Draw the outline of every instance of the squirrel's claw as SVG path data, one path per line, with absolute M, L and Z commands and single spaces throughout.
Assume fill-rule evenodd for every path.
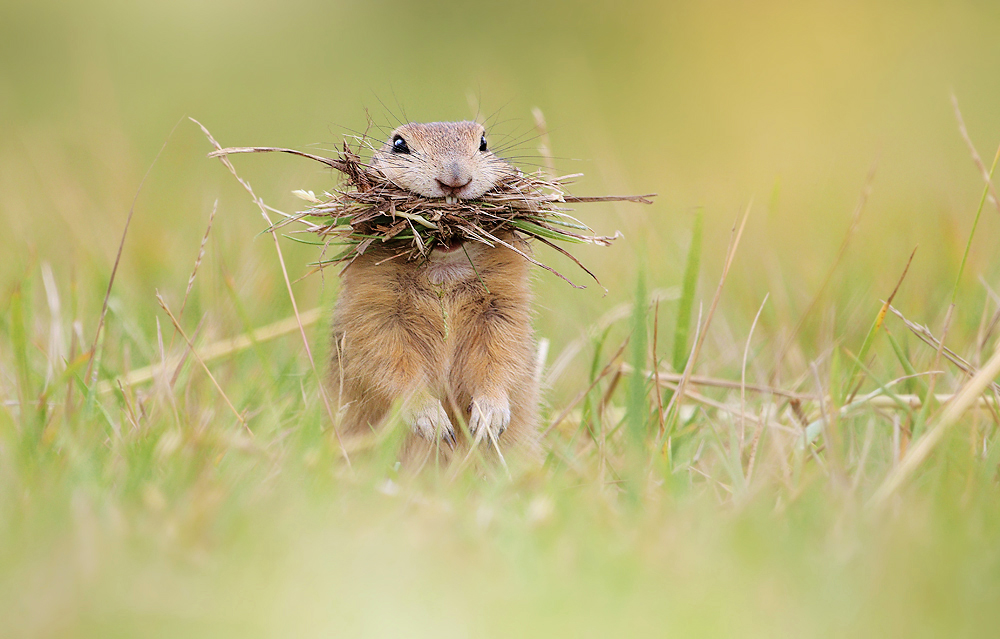
M 436 399 L 431 399 L 414 411 L 410 420 L 414 432 L 420 436 L 431 441 L 442 441 L 454 448 L 456 441 L 456 433 L 440 401 Z
M 500 401 L 484 397 L 476 397 L 471 404 L 470 411 L 469 430 L 475 441 L 497 439 L 509 426 L 511 418 L 509 401 L 505 400 Z

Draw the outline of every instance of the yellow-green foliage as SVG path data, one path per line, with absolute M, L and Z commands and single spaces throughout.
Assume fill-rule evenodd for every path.
M 1000 625 L 1000 507 L 997 393 L 975 373 L 991 363 L 998 340 L 1000 213 L 983 180 L 1000 142 L 1000 5 L 994 2 L 510 3 L 171 2 L 131 3 L 6 0 L 0 6 L 0 486 L 0 637 L 265 637 L 992 636 Z M 654 206 L 591 204 L 575 213 L 599 234 L 625 233 L 613 246 L 573 249 L 609 290 L 576 290 L 540 269 L 535 280 L 538 337 L 549 341 L 544 376 L 545 465 L 401 474 L 394 463 L 398 429 L 345 463 L 317 387 L 329 351 L 327 315 L 338 290 L 333 269 L 303 278 L 317 258 L 317 246 L 279 240 L 315 369 L 295 322 L 281 264 L 258 208 L 218 161 L 189 115 L 204 123 L 224 145 L 268 144 L 330 154 L 346 135 L 391 128 L 397 120 L 487 118 L 492 144 L 529 170 L 541 164 L 531 108 L 543 110 L 558 173 L 585 173 L 572 190 L 579 195 L 659 192 Z M 295 211 L 294 189 L 329 190 L 337 178 L 308 161 L 274 155 L 233 157 L 236 168 L 270 207 Z M 132 199 L 136 203 L 93 360 L 89 357 Z M 986 387 L 954 421 L 946 411 L 952 393 Z M 536 255 L 565 274 L 576 272 L 568 259 L 538 245 Z M 882 322 L 877 317 L 916 245 L 920 246 L 891 306 Z M 974 162 L 950 101 L 953 91 L 983 167 Z M 196 358 L 159 305 L 157 293 L 197 348 Z M 690 354 L 695 353 L 683 395 L 675 390 Z M 750 202 L 748 222 L 737 246 L 733 231 Z

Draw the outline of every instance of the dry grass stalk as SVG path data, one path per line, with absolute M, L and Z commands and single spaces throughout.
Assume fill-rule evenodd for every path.
M 299 325 L 296 317 L 292 316 L 231 338 L 218 340 L 198 349 L 196 355 L 199 360 L 208 363 L 238 354 L 256 344 L 268 341 L 298 331 Z M 97 394 L 103 394 L 113 391 L 119 381 L 130 387 L 152 381 L 162 367 L 175 369 L 183 363 L 188 351 L 181 355 L 168 356 L 166 349 L 161 342 L 159 349 L 162 357 L 160 362 L 140 369 L 136 369 L 114 380 L 103 380 L 98 383 Z M 323 308 L 314 308 L 300 313 L 300 318 L 303 326 L 310 326 L 321 320 Z M 158 340 L 162 340 L 158 332 Z
M 145 182 L 179 124 L 183 119 L 182 117 L 173 127 L 146 171 L 137 188 L 129 209 L 113 267 L 110 276 L 93 342 L 89 351 L 89 360 L 87 370 L 84 376 L 85 383 L 92 386 L 97 380 L 97 371 L 95 367 L 99 342 L 106 318 L 111 293 L 120 262 L 129 228 L 134 214 L 137 201 Z
M 613 372 L 620 374 L 625 364 L 621 364 L 618 368 L 614 366 L 615 361 L 621 356 L 629 342 L 629 339 L 625 339 L 618 349 L 605 366 L 586 389 L 580 392 L 546 428 L 542 433 L 541 438 L 543 438 L 552 430 L 559 425 L 588 394 L 609 374 Z
M 273 239 L 284 281 L 298 326 L 303 345 L 314 374 L 319 378 L 319 374 L 312 353 L 288 274 L 279 242 L 272 223 L 268 214 L 269 207 L 256 194 L 249 183 L 239 176 L 225 152 L 215 156 L 214 152 L 211 156 L 218 157 L 220 161 L 251 196 L 269 227 L 270 234 Z M 319 393 L 327 413 L 332 423 L 337 424 L 325 385 L 320 384 Z M 192 117 L 188 119 L 197 124 L 217 152 L 224 150 L 211 134 L 206 127 Z M 350 459 L 341 437 L 338 429 L 335 425 L 333 430 L 348 469 L 352 468 Z
M 878 163 L 877 159 L 871 166 L 866 177 L 860 196 L 853 211 L 851 221 L 839 248 L 835 260 L 826 273 L 820 286 L 798 321 L 777 352 L 775 360 L 775 368 L 771 378 L 772 383 L 776 380 L 781 370 L 780 366 L 799 333 L 803 328 L 807 319 L 817 307 L 843 259 L 860 223 L 861 217 L 871 193 Z
M 719 301 L 727 277 L 753 204 L 752 198 L 746 208 L 740 221 L 733 227 L 730 243 L 721 277 L 703 326 L 699 317 L 699 328 L 692 351 L 677 387 L 677 391 L 672 397 L 665 411 L 669 419 L 672 410 L 679 408 L 679 402 L 683 399 L 689 379 L 692 376 L 696 361 L 699 355 Z
M 568 343 L 554 360 L 546 372 L 544 379 L 545 388 L 551 388 L 561 376 L 589 341 L 613 324 L 631 316 L 634 309 L 632 303 L 624 303 L 616 306 L 603 314 L 598 320 L 583 331 L 582 335 Z M 678 295 L 671 289 L 656 289 L 649 294 L 649 302 L 654 304 L 661 301 L 678 299 Z
M 251 436 L 253 435 L 242 414 L 237 410 L 208 367 L 195 350 L 193 344 L 164 300 L 158 291 L 156 297 L 159 304 L 171 320 L 175 329 L 183 338 L 201 366 L 226 403 L 238 420 Z M 120 381 L 118 387 L 123 388 Z
M 654 393 L 656 400 L 658 423 L 658 433 L 662 434 L 665 427 L 665 416 L 663 408 L 662 395 L 658 390 L 660 385 L 659 368 L 659 361 L 657 357 L 658 350 L 659 300 L 655 301 L 655 307 L 653 325 L 652 360 L 654 371 Z
M 992 380 L 1000 373 L 1000 342 L 998 342 L 994 354 L 986 363 L 954 396 L 942 413 L 936 425 L 914 445 L 896 468 L 887 477 L 871 498 L 869 505 L 877 507 L 881 505 L 898 490 L 899 490 L 944 437 L 948 429 L 956 423 L 966 410 L 978 403 L 983 392 L 992 384 Z
M 741 444 L 745 428 L 746 412 L 746 373 L 747 361 L 753 333 L 769 296 L 766 294 L 752 323 L 746 342 L 741 370 L 741 386 L 740 390 L 741 396 Z M 766 408 L 765 414 L 755 429 L 751 447 L 751 451 L 748 462 L 745 481 L 748 486 L 752 476 L 758 447 L 763 429 L 763 425 L 766 420 Z
M 200 266 L 206 252 L 206 247 L 211 231 L 218 206 L 218 199 L 216 199 L 209 217 L 208 225 L 202 239 L 192 272 L 189 279 L 181 307 L 178 314 L 178 319 L 182 318 Z
M 655 194 L 623 196 L 578 197 L 567 194 L 565 188 L 578 174 L 550 178 L 541 173 L 513 172 L 490 191 L 477 199 L 448 203 L 439 198 L 426 198 L 396 186 L 377 169 L 362 161 L 359 153 L 362 146 L 371 146 L 363 136 L 356 150 L 345 142 L 338 158 L 327 158 L 290 149 L 271 147 L 235 147 L 215 150 L 209 157 L 222 157 L 239 153 L 284 152 L 318 161 L 344 174 L 345 186 L 318 197 L 304 190 L 295 193 L 313 205 L 272 225 L 272 231 L 295 222 L 305 223 L 307 231 L 319 235 L 324 250 L 333 245 L 347 246 L 334 257 L 321 259 L 317 266 L 351 262 L 377 242 L 395 250 L 394 258 L 417 259 L 426 257 L 435 245 L 446 245 L 461 241 L 479 242 L 491 246 L 506 246 L 534 264 L 551 272 L 577 288 L 582 288 L 551 267 L 538 261 L 502 237 L 512 235 L 536 239 L 568 257 L 596 281 L 597 277 L 567 251 L 553 242 L 560 241 L 608 246 L 620 235 L 600 236 L 565 211 L 564 204 L 598 202 L 623 201 L 651 204 Z
M 900 318 L 913 334 L 930 347 L 940 351 L 940 355 L 947 359 L 970 378 L 976 374 L 976 370 L 969 362 L 947 347 L 943 345 L 941 340 L 937 339 L 927 326 L 918 324 L 908 319 L 897 309 L 890 304 L 889 308 L 896 316 Z M 1000 391 L 1000 386 L 992 382 L 990 386 L 994 391 Z M 937 370 L 937 366 L 933 366 L 934 370 Z
M 865 339 L 858 354 L 857 359 L 849 379 L 852 384 L 854 379 L 857 376 L 876 333 L 882 325 L 890 307 L 892 302 L 897 294 L 907 274 L 918 247 L 914 247 L 902 273 L 888 299 L 884 301 L 873 325 Z M 845 403 L 850 403 L 858 393 L 864 380 L 862 375 L 849 394 Z
M 989 194 L 988 198 L 993 205 L 1000 211 L 1000 202 L 996 190 L 991 181 L 990 172 L 983 162 L 970 137 L 960 109 L 956 95 L 952 92 L 951 100 L 958 125 L 959 131 L 969 150 L 972 158 L 989 189 Z M 1000 154 L 1000 148 L 998 148 L 998 154 Z

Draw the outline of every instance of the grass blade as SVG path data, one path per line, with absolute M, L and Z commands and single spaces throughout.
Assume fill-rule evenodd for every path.
M 896 285 L 889 297 L 883 304 L 864 340 L 851 373 L 848 377 L 848 389 L 852 388 L 845 402 L 849 404 L 860 388 L 861 381 L 860 379 L 855 387 L 855 380 L 858 374 L 860 364 L 865 361 L 870 348 L 879 329 L 882 325 L 889 309 L 906 276 L 916 251 L 915 246 Z
M 680 372 L 684 369 L 689 351 L 688 344 L 694 296 L 696 291 L 700 264 L 701 245 L 703 229 L 703 211 L 696 212 L 691 241 L 683 279 L 682 292 L 678 309 L 676 328 L 674 334 L 673 356 L 671 361 L 674 371 Z
M 648 313 L 645 271 L 640 271 L 637 283 L 632 318 L 632 330 L 630 363 L 634 370 L 645 370 L 648 354 L 648 340 L 647 333 Z M 632 440 L 637 443 L 644 441 L 647 434 L 649 407 L 647 400 L 647 378 L 642 375 L 631 375 L 628 384 L 626 412 L 626 419 Z

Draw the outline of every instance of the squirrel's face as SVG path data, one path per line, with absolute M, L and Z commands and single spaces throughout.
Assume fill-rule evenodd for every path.
M 475 122 L 459 122 L 409 123 L 396 128 L 383 147 L 373 154 L 372 165 L 399 187 L 426 197 L 443 197 L 450 203 L 463 199 L 476 199 L 497 185 L 500 179 L 512 173 L 512 167 L 489 150 L 483 126 Z

